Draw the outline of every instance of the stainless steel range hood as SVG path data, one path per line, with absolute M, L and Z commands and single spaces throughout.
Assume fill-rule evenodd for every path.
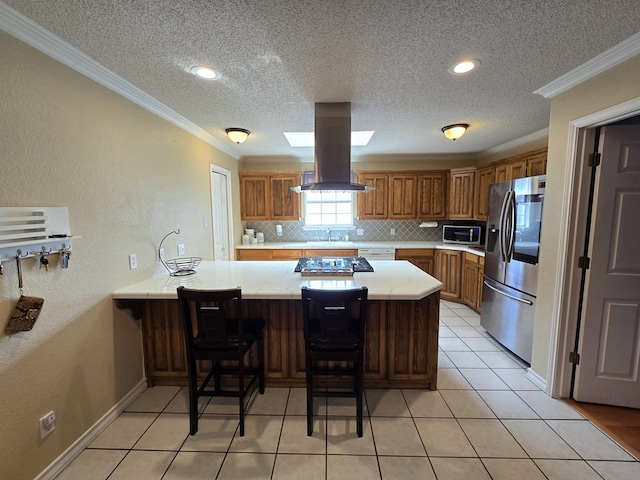
M 351 105 L 348 101 L 344 103 L 315 103 L 315 144 L 314 167 L 314 182 L 290 188 L 295 192 L 314 191 L 344 191 L 358 193 L 372 190 L 376 188 L 351 182 Z

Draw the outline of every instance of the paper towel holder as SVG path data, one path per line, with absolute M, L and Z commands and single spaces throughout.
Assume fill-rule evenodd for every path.
M 438 226 L 438 222 L 436 221 L 424 221 L 420 223 L 419 227 L 422 228 L 435 228 Z

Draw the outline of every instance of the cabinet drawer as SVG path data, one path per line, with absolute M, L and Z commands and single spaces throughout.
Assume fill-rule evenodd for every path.
M 267 249 L 237 249 L 236 252 L 237 260 L 242 261 L 256 261 L 271 260 L 271 250 Z
M 304 256 L 309 257 L 316 257 L 320 256 L 333 257 L 342 257 L 357 256 L 357 249 L 304 249 Z
M 294 259 L 297 260 L 304 255 L 302 249 L 272 249 L 271 252 L 271 260 L 290 260 Z
M 396 249 L 396 257 L 405 256 L 434 256 L 434 249 L 429 249 L 407 248 L 403 248 L 401 249 Z

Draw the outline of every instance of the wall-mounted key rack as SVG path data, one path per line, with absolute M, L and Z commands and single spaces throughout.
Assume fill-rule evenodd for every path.
M 0 207 L 0 262 L 15 260 L 18 255 L 22 258 L 35 257 L 40 259 L 42 266 L 48 266 L 48 256 L 54 254 L 61 254 L 60 263 L 63 268 L 67 268 L 71 249 L 71 241 L 82 237 L 70 234 L 68 207 Z

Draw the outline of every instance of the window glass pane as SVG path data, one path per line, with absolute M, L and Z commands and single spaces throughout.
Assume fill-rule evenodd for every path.
M 305 192 L 304 196 L 305 208 L 305 225 L 310 226 L 318 226 L 353 225 L 353 194 L 348 192 Z

